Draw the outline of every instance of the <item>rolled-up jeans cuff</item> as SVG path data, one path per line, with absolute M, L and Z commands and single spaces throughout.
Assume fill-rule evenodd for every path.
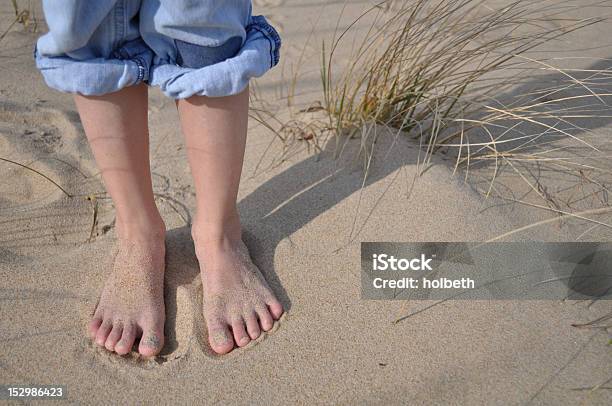
M 34 54 L 37 66 L 49 87 L 63 92 L 87 95 L 101 95 L 118 91 L 123 88 L 143 82 L 159 87 L 168 96 L 175 99 L 187 98 L 195 95 L 214 97 L 220 97 L 238 94 L 246 88 L 251 78 L 259 77 L 278 64 L 280 57 L 281 40 L 279 35 L 263 16 L 252 16 L 246 28 L 246 37 L 241 47 L 235 55 L 228 55 L 226 59 L 208 66 L 198 67 L 179 66 L 176 61 L 160 60 L 154 57 L 153 50 L 140 38 L 128 42 L 112 53 L 108 58 L 76 59 L 66 55 L 60 56 L 42 56 L 35 49 Z
M 127 43 L 117 50 L 108 58 L 97 58 L 82 60 L 75 59 L 68 56 L 58 56 L 48 57 L 42 56 L 34 48 L 34 55 L 37 67 L 40 71 L 49 87 L 63 92 L 79 94 L 90 96 L 108 94 L 139 83 L 148 81 L 150 68 L 153 56 L 152 52 L 140 38 Z
M 168 96 L 175 99 L 184 99 L 195 95 L 213 97 L 220 97 L 238 94 L 246 88 L 251 78 L 259 77 L 278 64 L 280 57 L 281 40 L 279 35 L 263 16 L 252 16 L 249 24 L 246 28 L 246 38 L 241 48 L 236 55 L 218 63 L 200 68 L 185 67 L 166 61 L 162 61 L 152 66 L 150 84 L 158 87 Z
M 269 24 L 263 15 L 251 16 L 251 21 L 247 28 L 247 37 L 249 31 L 253 30 L 262 32 L 268 41 L 270 46 L 270 68 L 271 68 L 277 65 L 280 59 L 280 50 L 282 42 L 280 36 L 273 26 Z

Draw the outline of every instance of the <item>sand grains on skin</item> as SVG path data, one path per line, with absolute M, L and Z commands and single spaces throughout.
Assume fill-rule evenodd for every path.
M 246 245 L 241 239 L 221 250 L 211 249 L 210 245 L 204 244 L 195 237 L 197 255 L 200 263 L 202 280 L 203 304 L 202 309 L 208 332 L 209 345 L 216 354 L 226 354 L 236 347 L 244 347 L 253 341 L 258 339 L 263 332 L 268 332 L 274 327 L 275 321 L 279 320 L 285 310 L 272 291 L 260 270 L 253 262 Z
M 165 244 L 163 238 L 156 238 L 144 241 L 129 241 L 118 239 L 112 257 L 112 270 L 106 282 L 89 326 L 89 334 L 96 344 L 123 356 L 130 352 L 134 343 L 139 339 L 138 351 L 142 356 L 149 357 L 154 356 L 160 352 L 164 343 L 164 323 L 165 319 L 164 288 Z

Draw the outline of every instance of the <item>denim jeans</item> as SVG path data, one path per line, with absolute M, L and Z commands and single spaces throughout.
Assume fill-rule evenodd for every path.
M 103 95 L 143 82 L 160 88 L 169 97 L 180 99 L 196 95 L 218 97 L 236 94 L 245 89 L 250 78 L 261 76 L 278 63 L 281 43 L 279 35 L 263 16 L 252 16 L 251 0 L 42 0 L 43 8 L 49 31 L 38 39 L 34 52 L 36 64 L 49 86 L 60 91 L 85 95 Z

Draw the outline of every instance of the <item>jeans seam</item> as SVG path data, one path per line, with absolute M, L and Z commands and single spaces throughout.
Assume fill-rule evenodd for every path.
M 138 56 L 135 56 L 131 59 L 137 64 L 138 68 L 138 75 L 136 83 L 137 84 L 144 81 L 145 79 L 146 70 L 146 66 L 145 62 L 142 58 Z
M 178 45 L 177 44 L 176 39 L 173 39 L 172 43 L 176 52 L 175 64 L 178 66 L 182 66 L 183 64 L 183 60 L 182 56 L 179 51 Z
M 248 28 L 254 29 L 262 34 L 269 41 L 271 46 L 270 48 L 271 68 L 278 64 L 280 57 L 280 52 L 279 52 L 282 42 L 279 35 L 275 29 L 267 22 L 263 16 L 253 16 L 252 21 Z
M 125 34 L 125 7 L 124 0 L 119 0 L 115 6 L 115 22 L 114 27 L 115 29 L 114 48 L 116 48 L 123 42 Z

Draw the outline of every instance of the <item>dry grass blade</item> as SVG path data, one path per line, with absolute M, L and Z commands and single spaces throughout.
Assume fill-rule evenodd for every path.
M 578 323 L 572 324 L 573 327 L 580 328 L 588 328 L 603 329 L 612 328 L 612 324 L 607 324 L 603 323 L 612 320 L 612 313 L 608 314 L 586 323 Z
M 88 238 L 87 242 L 92 242 L 94 239 L 96 235 L 96 231 L 98 224 L 98 219 L 99 209 L 98 200 L 96 196 L 92 194 L 86 198 L 92 203 L 93 216 L 92 214 L 92 224 L 90 230 L 90 234 Z
M 73 195 L 68 192 L 61 186 L 56 182 L 50 178 L 48 176 L 37 170 L 28 166 L 15 161 L 0 157 L 0 161 L 2 161 L 10 163 L 21 167 L 35 173 L 50 182 L 63 192 L 67 197 L 73 197 Z
M 611 102 L 612 91 L 606 87 L 612 77 L 612 65 L 606 57 L 596 60 L 597 67 L 565 70 L 556 66 L 563 58 L 537 59 L 532 54 L 574 32 L 595 24 L 608 23 L 606 17 L 572 18 L 578 9 L 604 9 L 612 4 L 606 1 L 577 6 L 565 1 L 516 1 L 496 9 L 479 0 L 435 1 L 417 0 L 413 2 L 383 1 L 367 9 L 344 30 L 335 34 L 331 45 L 323 44 L 321 75 L 325 110 L 330 124 L 324 128 L 338 138 L 351 135 L 375 124 L 394 129 L 419 140 L 425 151 L 423 163 L 429 163 L 434 153 L 441 151 L 456 158 L 455 170 L 465 170 L 467 176 L 470 167 L 480 167 L 490 162 L 494 165 L 487 194 L 491 193 L 493 183 L 502 169 L 515 172 L 536 195 L 552 207 L 562 206 L 546 186 L 532 176 L 531 171 L 544 168 L 575 174 L 585 164 L 569 158 L 579 148 L 583 148 L 581 159 L 604 158 L 606 153 L 601 147 L 602 136 L 593 142 L 587 138 L 598 134 L 578 121 L 612 118 Z M 533 76 L 545 74 L 554 75 L 554 84 L 542 83 L 534 88 Z M 346 49 L 356 37 L 358 42 L 349 58 L 336 55 L 341 48 Z M 593 185 L 605 186 L 605 182 L 592 175 Z M 366 21 L 372 25 L 367 29 L 357 30 L 357 25 Z M 531 81 L 531 86 L 525 90 L 514 90 Z M 372 153 L 373 149 L 363 147 L 360 153 Z M 288 143 L 292 135 L 288 133 L 283 142 Z
M 23 9 L 20 8 L 17 0 L 11 0 L 15 14 L 15 18 L 12 22 L 0 35 L 0 40 L 1 42 L 16 24 L 21 24 L 25 28 L 31 28 L 34 33 L 37 29 L 37 20 L 33 13 L 32 8 L 31 1 L 28 1 L 28 6 Z

